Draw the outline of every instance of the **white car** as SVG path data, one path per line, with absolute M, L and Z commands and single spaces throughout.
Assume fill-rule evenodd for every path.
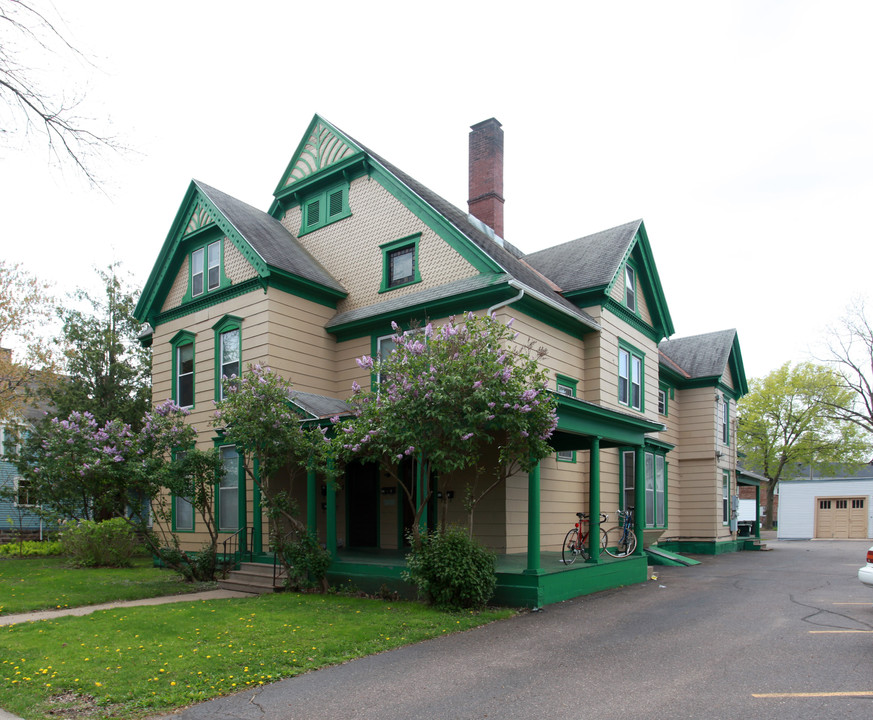
M 867 551 L 866 558 L 866 565 L 862 567 L 858 570 L 858 579 L 864 584 L 873 588 L 873 546 Z

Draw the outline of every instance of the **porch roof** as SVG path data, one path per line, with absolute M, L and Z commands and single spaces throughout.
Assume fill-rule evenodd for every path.
M 593 438 L 600 438 L 600 447 L 641 446 L 646 442 L 646 434 L 665 430 L 664 425 L 637 415 L 611 409 L 587 401 L 553 392 L 558 405 L 558 428 L 551 440 L 551 445 L 557 450 L 578 450 L 589 449 Z

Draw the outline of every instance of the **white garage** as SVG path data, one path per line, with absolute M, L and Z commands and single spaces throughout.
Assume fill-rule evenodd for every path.
M 873 478 L 835 478 L 828 479 L 781 481 L 779 485 L 779 493 L 777 537 L 781 539 L 858 539 L 873 538 Z

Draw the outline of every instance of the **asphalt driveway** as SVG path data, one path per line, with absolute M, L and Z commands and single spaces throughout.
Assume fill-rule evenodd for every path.
M 870 541 L 769 542 L 772 551 L 697 557 L 703 564 L 686 568 L 655 568 L 657 580 L 565 602 L 503 622 L 359 660 L 189 708 L 171 717 L 185 720 L 302 719 L 374 719 L 385 720 L 503 718 L 601 718 L 755 718 L 792 720 L 873 717 L 873 594 L 855 578 Z

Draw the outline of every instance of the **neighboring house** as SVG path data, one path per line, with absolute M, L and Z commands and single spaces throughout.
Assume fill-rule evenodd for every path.
M 779 483 L 779 496 L 777 538 L 784 539 L 836 538 L 851 539 L 873 538 L 873 477 L 841 477 L 783 481 Z
M 555 452 L 530 473 L 513 477 L 477 507 L 476 536 L 500 554 L 498 600 L 523 605 L 538 605 L 647 578 L 645 553 L 617 561 L 598 557 L 574 570 L 559 563 L 561 542 L 577 511 L 614 513 L 617 508 L 636 507 L 637 533 L 647 546 L 660 541 L 673 549 L 712 553 L 741 548 L 731 521 L 736 485 L 736 401 L 747 389 L 735 330 L 664 342 L 675 331 L 642 219 L 528 255 L 503 239 L 503 130 L 494 118 L 473 126 L 470 136 L 470 212 L 461 211 L 319 116 L 315 116 L 281 177 L 266 213 L 196 180 L 190 184 L 135 311 L 147 328 L 142 340 L 153 348 L 153 400 L 171 397 L 191 410 L 191 421 L 205 430 L 221 392 L 219 378 L 259 361 L 290 378 L 296 387 L 293 401 L 306 419 L 326 418 L 344 409 L 353 380 L 366 387 L 372 379 L 353 359 L 390 351 L 391 321 L 407 328 L 467 311 L 491 313 L 549 352 L 543 359 L 558 406 L 559 424 L 552 441 Z M 351 467 L 338 490 L 311 476 L 305 487 L 290 488 L 322 542 L 335 554 L 334 577 L 360 583 L 397 579 L 399 572 L 386 558 L 401 549 L 411 515 L 400 491 L 374 466 Z M 223 538 L 235 534 L 266 562 L 268 541 L 257 492 L 247 485 L 236 450 L 215 437 L 227 469 L 216 486 L 218 524 Z M 464 476 L 443 478 L 444 502 L 432 503 L 430 520 L 463 521 Z M 183 498 L 175 498 L 174 527 L 188 550 L 197 550 L 205 539 Z
M 53 524 L 47 525 L 36 513 L 37 503 L 30 492 L 28 482 L 21 477 L 15 464 L 9 461 L 6 456 L 13 452 L 22 432 L 26 430 L 30 423 L 42 416 L 42 410 L 26 406 L 19 415 L 12 419 L 0 423 L 0 492 L 0 542 L 16 541 L 21 537 L 28 540 L 42 540 L 48 531 L 53 531 L 57 528 Z

